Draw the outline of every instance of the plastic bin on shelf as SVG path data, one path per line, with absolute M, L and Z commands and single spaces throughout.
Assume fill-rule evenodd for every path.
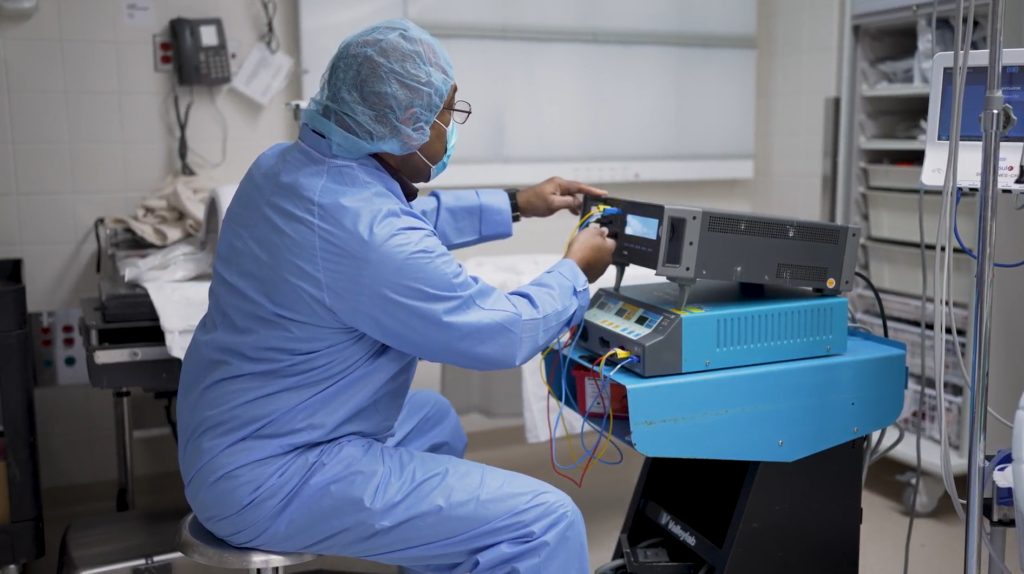
M 921 315 L 921 302 L 919 296 L 913 297 L 891 293 L 881 293 L 886 313 L 889 318 L 895 318 L 913 324 L 919 323 Z M 868 289 L 858 288 L 850 294 L 857 310 L 875 315 L 879 315 L 877 303 L 872 293 Z M 969 323 L 969 310 L 963 307 L 953 306 L 953 316 L 956 325 L 962 332 L 967 330 Z M 926 323 L 931 324 L 934 316 L 934 301 L 928 300 L 926 304 L 925 317 Z
M 922 388 L 919 379 L 915 377 L 910 377 L 905 394 L 905 408 L 897 422 L 910 434 L 916 434 L 917 427 L 923 424 L 924 436 L 936 442 L 940 442 L 939 403 L 935 388 L 925 387 L 924 413 L 916 413 Z M 954 449 L 959 448 L 961 440 L 961 419 L 963 407 L 963 397 L 952 394 L 947 391 L 944 398 L 945 403 L 947 430 L 950 447 Z
M 863 166 L 865 171 L 868 187 L 880 189 L 909 190 L 916 191 L 920 186 L 921 166 L 909 166 L 885 164 L 867 164 Z
M 907 348 L 907 365 L 911 374 L 920 377 L 920 326 L 895 321 L 888 317 L 889 334 L 891 339 L 904 343 Z M 945 381 L 949 384 L 963 386 L 965 382 L 961 373 L 955 353 L 955 344 L 951 334 L 946 333 L 945 338 L 946 353 L 945 360 Z M 925 366 L 925 377 L 932 380 L 936 379 L 934 369 L 934 329 L 926 329 L 926 346 L 927 352 Z M 882 335 L 883 331 L 880 318 L 874 316 L 861 314 L 857 318 L 859 323 L 878 335 Z M 966 343 L 962 336 L 960 343 Z
M 915 192 L 865 190 L 869 223 L 869 237 L 876 239 L 904 242 L 918 244 L 920 240 L 918 212 L 919 195 Z M 977 198 L 972 195 L 963 197 L 958 214 L 958 229 L 965 244 L 973 251 L 976 245 L 977 235 L 976 202 Z M 926 193 L 924 197 L 924 216 L 925 244 L 934 246 L 941 212 L 941 194 Z
M 869 240 L 864 242 L 867 252 L 871 279 L 878 289 L 912 296 L 920 296 L 922 289 L 921 281 L 922 277 L 919 247 L 898 245 Z M 964 306 L 968 306 L 974 294 L 974 284 L 975 262 L 963 252 L 952 252 L 951 284 L 951 300 Z M 926 251 L 927 287 L 927 297 L 933 298 L 934 270 L 934 249 L 929 247 Z

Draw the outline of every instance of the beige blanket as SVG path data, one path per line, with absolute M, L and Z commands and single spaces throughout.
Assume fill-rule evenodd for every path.
M 105 222 L 109 227 L 129 227 L 138 235 L 155 246 L 165 246 L 198 234 L 203 226 L 207 202 L 214 184 L 198 176 L 175 176 L 168 179 L 164 186 L 145 199 L 136 209 L 134 216 L 128 218 L 120 217 L 108 217 Z

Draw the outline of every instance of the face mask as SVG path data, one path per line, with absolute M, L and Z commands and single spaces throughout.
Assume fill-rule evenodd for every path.
M 449 126 L 443 126 L 435 117 L 435 121 L 447 131 L 447 142 L 446 151 L 443 157 L 436 165 L 432 164 L 417 150 L 416 152 L 422 160 L 431 166 L 430 176 L 430 180 L 436 179 L 446 168 L 452 155 L 457 138 L 457 133 L 455 121 L 450 121 Z

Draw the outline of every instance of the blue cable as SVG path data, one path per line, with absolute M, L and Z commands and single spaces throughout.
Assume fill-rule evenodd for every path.
M 612 382 L 610 378 L 611 373 L 605 377 L 602 366 L 600 374 L 601 378 L 601 387 L 598 394 L 592 401 L 584 413 L 591 412 L 595 405 L 599 397 L 606 396 L 609 404 L 611 400 L 610 384 Z M 583 424 L 581 424 L 580 442 L 582 447 L 588 452 L 592 451 L 587 446 L 584 439 L 585 425 L 588 424 L 596 429 L 596 427 L 589 419 L 587 414 L 581 413 L 583 417 Z M 620 456 L 618 461 L 611 462 L 598 459 L 598 461 L 611 466 L 620 464 L 624 461 L 624 456 L 621 450 L 613 441 L 612 445 L 615 446 Z M 602 418 L 602 425 L 600 431 L 601 435 L 604 435 L 605 426 L 611 418 L 611 410 L 606 405 L 605 414 Z M 630 356 L 625 360 L 629 362 L 637 362 L 639 361 L 635 356 Z M 600 443 L 600 435 L 593 449 L 595 452 Z M 622 367 L 621 362 L 613 371 Z
M 577 330 L 568 349 L 568 353 L 564 354 L 558 347 L 558 338 L 553 344 L 560 355 L 558 359 L 563 361 L 561 372 L 561 396 L 559 402 L 559 408 L 554 425 L 554 432 L 557 432 L 558 424 L 561 420 L 567 400 L 572 401 L 572 409 L 578 409 L 576 402 L 571 395 L 566 395 L 566 379 L 569 365 L 576 344 L 582 331 L 582 323 Z M 562 466 L 554 456 L 555 452 L 555 441 L 552 441 L 552 452 L 555 465 L 562 470 L 570 470 L 579 466 L 590 457 L 594 457 L 596 452 L 596 446 L 592 449 L 587 449 L 585 455 L 569 466 Z M 614 215 L 622 212 L 617 208 L 607 208 L 602 211 L 589 216 L 580 227 L 580 230 L 588 226 L 595 219 L 605 215 Z M 598 459 L 599 462 L 610 465 L 621 464 L 624 458 L 622 451 L 613 440 L 612 445 L 620 455 L 619 461 L 609 462 Z M 604 431 L 604 424 L 600 429 L 581 412 L 584 423 L 589 425 L 603 435 Z
M 569 403 L 574 410 L 578 410 L 576 401 L 571 394 L 566 395 L 566 379 L 568 368 L 574 349 L 582 328 L 579 328 L 576 333 L 571 344 L 568 349 L 568 353 L 558 359 L 564 359 L 562 368 L 561 393 L 559 408 L 554 425 L 556 429 L 563 415 L 565 405 Z M 563 470 L 569 470 L 577 467 L 590 456 L 595 457 L 597 444 L 594 448 L 587 448 L 581 437 L 581 442 L 585 450 L 585 455 L 570 466 L 564 466 L 555 461 L 556 466 Z M 625 456 L 621 449 L 613 440 L 612 445 L 620 456 L 618 461 L 605 461 L 601 459 L 597 459 L 601 464 L 614 465 L 621 464 Z M 583 413 L 580 413 L 585 424 L 604 435 L 605 421 L 600 428 Z M 554 441 L 552 441 L 552 451 L 554 454 Z M 590 408 L 594 408 L 592 403 Z
M 971 258 L 977 260 L 977 256 L 965 245 L 960 236 L 958 231 L 957 222 L 958 207 L 961 200 L 962 190 L 961 188 L 957 188 L 956 202 L 954 208 L 954 235 L 961 249 Z M 1009 264 L 994 263 L 994 266 L 998 268 L 1015 268 L 1024 266 L 1024 260 L 1017 263 Z

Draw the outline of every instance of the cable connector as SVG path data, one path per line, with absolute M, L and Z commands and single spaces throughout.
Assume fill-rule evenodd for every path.
M 639 363 L 640 361 L 640 357 L 635 355 L 631 355 L 627 358 L 630 362 Z
M 614 349 L 613 351 L 615 358 L 620 360 L 627 359 L 631 358 L 631 353 L 623 349 Z
M 620 214 L 623 211 L 619 208 L 606 205 L 600 205 L 595 209 L 603 216 Z

